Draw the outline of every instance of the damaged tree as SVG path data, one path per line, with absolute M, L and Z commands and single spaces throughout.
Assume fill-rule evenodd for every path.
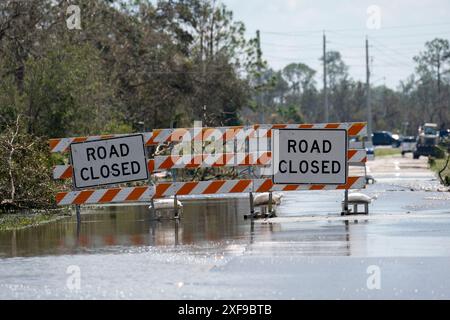
M 5 130 L 0 134 L 0 211 L 6 211 L 30 208 L 38 208 L 43 209 L 53 207 L 54 203 L 53 197 L 54 189 L 54 183 L 51 178 L 51 172 L 52 162 L 48 151 L 48 147 L 45 140 L 23 133 L 20 117 L 17 117 L 13 124 L 6 126 Z

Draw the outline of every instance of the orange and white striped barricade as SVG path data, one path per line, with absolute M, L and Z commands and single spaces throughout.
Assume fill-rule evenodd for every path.
M 272 174 L 273 154 L 271 141 L 274 130 L 287 129 L 310 129 L 333 130 L 338 129 L 345 130 L 349 137 L 366 136 L 366 123 L 295 124 L 255 125 L 247 126 L 212 128 L 159 129 L 141 134 L 144 146 L 157 146 L 161 144 L 171 144 L 175 146 L 171 155 L 157 156 L 146 160 L 146 169 L 151 173 L 175 169 L 213 168 L 228 167 L 244 167 L 253 170 L 258 168 L 261 172 L 253 172 L 254 178 L 239 180 L 222 180 L 191 182 L 176 181 L 172 182 L 162 182 L 147 186 L 121 188 L 76 190 L 58 193 L 56 197 L 57 205 L 72 205 L 141 202 L 148 202 L 158 198 L 194 195 L 238 193 L 249 193 L 252 200 L 254 193 L 268 192 L 271 196 L 273 191 L 330 190 L 338 190 L 359 189 L 365 186 L 364 177 L 348 177 L 347 181 L 339 185 L 315 184 L 290 184 L 284 185 L 276 184 L 269 178 Z M 126 137 L 127 135 L 120 134 L 54 139 L 50 139 L 50 151 L 55 152 L 64 152 L 71 151 L 71 145 Z M 347 165 L 365 166 L 367 157 L 365 149 L 356 149 L 348 148 L 346 156 Z M 55 166 L 53 173 L 54 179 L 73 179 L 74 169 L 71 164 Z
M 54 144 L 50 140 L 50 146 L 57 150 L 70 149 L 70 165 L 54 167 L 54 178 L 59 179 L 72 178 L 72 191 L 57 193 L 56 198 L 57 205 L 76 205 L 78 226 L 81 222 L 80 205 L 85 204 L 119 203 L 123 202 L 148 200 L 153 198 L 154 188 L 149 187 L 119 188 L 100 190 L 89 190 L 89 188 L 124 183 L 149 180 L 149 163 L 144 145 L 144 137 L 140 134 L 132 135 L 108 136 L 101 136 L 97 138 L 74 138 L 66 147 L 65 142 Z
M 206 141 L 213 136 L 221 136 L 216 141 L 220 140 L 225 142 L 232 141 L 236 139 L 240 140 L 254 136 L 257 130 L 266 130 L 265 136 L 270 137 L 272 129 L 291 128 L 314 128 L 321 129 L 325 128 L 332 129 L 347 129 L 349 137 L 366 136 L 367 132 L 366 123 L 362 122 L 354 123 L 338 123 L 316 124 L 284 124 L 260 125 L 228 127 L 208 128 L 191 128 L 157 129 L 151 132 L 142 133 L 145 145 L 156 145 L 173 142 L 192 141 Z M 126 134 L 111 134 L 107 135 L 102 135 L 79 137 L 49 139 L 50 152 L 66 152 L 70 149 L 70 144 L 74 143 L 104 139 L 108 139 L 114 137 L 126 136 Z
M 231 194 L 248 193 L 252 192 L 257 193 L 272 192 L 276 191 L 283 192 L 309 190 L 335 190 L 358 189 L 364 188 L 365 182 L 364 177 L 348 177 L 348 182 L 344 185 L 304 185 L 292 184 L 282 185 L 273 183 L 272 179 L 252 179 L 230 180 L 197 181 L 185 182 L 163 182 L 159 183 L 154 186 L 142 186 L 122 188 L 99 189 L 77 190 L 57 193 L 56 198 L 57 205 L 73 205 L 134 203 L 138 202 L 149 203 L 151 198 L 156 199 L 178 196 L 209 195 Z

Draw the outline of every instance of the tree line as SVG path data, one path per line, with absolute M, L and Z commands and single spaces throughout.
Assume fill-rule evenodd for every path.
M 158 1 L 155 5 L 148 1 L 81 0 L 76 2 L 80 9 L 82 30 L 67 29 L 67 9 L 70 2 L 63 0 L 39 0 L 35 1 L 7 1 L 1 3 L 0 30 L 0 118 L 3 124 L 13 122 L 18 113 L 22 115 L 27 132 L 40 136 L 57 137 L 81 134 L 135 131 L 190 124 L 193 119 L 202 120 L 208 125 L 234 125 L 240 123 L 239 110 L 251 99 L 251 89 L 244 74 L 250 74 L 254 67 L 255 41 L 244 37 L 245 28 L 242 22 L 233 21 L 232 11 L 215 1 L 194 0 Z
M 406 79 L 400 82 L 395 90 L 384 85 L 370 86 L 373 126 L 374 130 L 387 130 L 406 135 L 415 135 L 419 126 L 426 122 L 433 122 L 438 124 L 441 129 L 447 129 L 450 125 L 450 53 L 448 40 L 437 38 L 426 43 L 423 50 L 414 56 L 415 72 Z M 324 93 L 322 88 L 318 88 L 315 78 L 317 72 L 304 63 L 290 63 L 281 70 L 266 69 L 262 76 L 265 84 L 260 90 L 262 97 L 262 104 L 269 112 L 268 122 L 286 121 L 291 122 L 323 122 L 324 116 Z M 338 51 L 326 52 L 328 95 L 330 113 L 328 118 L 333 122 L 358 121 L 367 121 L 366 101 L 367 97 L 366 83 L 352 79 L 349 73 L 349 68 Z M 319 57 L 322 62 L 324 57 Z
M 80 9 L 81 30 L 70 30 L 67 26 L 67 9 L 71 2 L 64 0 L 39 0 L 35 1 L 5 1 L 0 4 L 0 129 L 21 115 L 27 132 L 38 136 L 57 137 L 72 135 L 138 131 L 175 126 L 191 126 L 193 120 L 201 120 L 207 126 L 229 126 L 260 121 L 261 111 L 266 115 L 266 122 L 323 122 L 324 105 L 323 88 L 316 83 L 316 70 L 301 62 L 291 63 L 281 70 L 272 70 L 264 60 L 259 58 L 256 38 L 245 38 L 245 25 L 233 18 L 233 13 L 216 0 L 160 0 L 155 3 L 145 0 L 81 0 L 76 2 Z M 436 122 L 442 127 L 449 126 L 449 70 L 450 52 L 448 39 L 435 39 L 426 43 L 423 51 L 414 58 L 417 70 L 394 89 L 383 86 L 371 86 L 374 129 L 413 132 L 422 122 Z M 349 69 L 338 51 L 329 51 L 326 56 L 330 113 L 330 121 L 365 121 L 367 117 L 365 109 L 366 85 L 349 77 Z

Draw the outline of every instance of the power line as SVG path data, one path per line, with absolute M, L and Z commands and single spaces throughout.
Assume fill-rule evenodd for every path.
M 413 54 L 411 48 L 418 53 L 420 49 L 424 44 L 424 40 L 408 41 L 396 41 L 393 46 L 386 45 L 383 40 L 391 42 L 396 39 L 434 35 L 445 31 L 438 31 L 434 33 L 425 32 L 412 34 L 390 34 L 385 37 L 379 36 L 371 37 L 371 45 L 367 44 L 367 48 L 372 48 L 376 51 L 372 55 L 376 62 L 370 64 L 373 74 L 375 70 L 385 69 L 391 77 L 399 77 L 404 72 L 396 72 L 402 70 L 412 72 L 414 71 Z M 278 61 L 278 63 L 298 63 L 300 62 L 313 65 L 319 69 L 320 53 L 320 46 L 312 43 L 313 38 L 318 40 L 316 33 L 304 31 L 303 38 L 299 41 L 308 43 L 304 45 L 277 43 L 279 41 L 265 42 L 262 44 L 269 47 L 268 52 L 275 54 L 265 56 L 272 61 Z M 339 34 L 339 30 L 329 31 L 336 36 L 337 41 L 325 39 L 323 44 L 327 50 L 333 50 L 341 52 L 341 58 L 349 69 L 349 76 L 354 79 L 363 79 L 362 68 L 367 68 L 367 64 L 359 63 L 357 61 L 364 61 L 363 51 L 366 46 L 360 45 L 355 45 L 355 41 L 347 40 L 345 35 Z M 295 36 L 296 34 L 292 32 L 273 32 L 273 34 L 280 35 Z M 319 79 L 323 77 L 324 73 L 317 69 L 315 78 Z M 391 26 L 392 29 L 398 28 L 419 27 L 424 25 L 408 26 Z M 450 26 L 450 23 L 434 24 L 432 26 Z M 292 53 L 287 56 L 279 56 L 280 50 L 284 55 L 288 51 Z M 301 52 L 309 52 L 314 54 L 309 54 L 302 56 Z M 359 36 L 347 37 L 350 38 L 363 38 Z M 294 56 L 297 52 L 301 53 L 295 57 Z M 362 54 L 357 54 L 360 49 Z M 349 51 L 349 55 L 344 53 Z M 281 48 L 276 51 L 275 48 Z M 330 47 L 326 48 L 329 43 Z M 313 55 L 317 52 L 317 56 Z M 346 63 L 350 60 L 350 64 Z
M 316 48 L 320 49 L 322 47 L 319 45 L 301 45 L 303 46 L 289 45 L 279 44 L 267 42 L 262 42 L 262 45 L 271 46 L 273 46 L 285 48 L 299 49 L 300 50 L 307 49 Z
M 402 47 L 400 48 L 414 47 L 422 45 L 426 44 L 425 43 L 423 39 L 418 39 L 417 42 L 413 42 L 407 41 L 409 42 L 403 42 L 395 41 L 395 46 Z M 344 39 L 338 39 L 340 40 L 336 42 L 335 40 L 328 41 L 331 43 L 336 43 L 344 46 L 348 46 L 350 42 L 351 43 L 354 43 L 354 40 L 349 40 L 349 43 L 345 43 L 346 40 Z M 377 38 L 378 41 L 382 40 L 380 39 L 382 38 Z M 343 40 L 342 41 L 342 42 L 339 41 Z
M 377 56 L 373 56 L 374 60 L 375 58 L 376 64 L 376 66 L 380 66 L 377 62 L 378 61 L 382 62 L 381 66 L 397 66 L 412 68 L 413 66 L 410 64 L 404 63 L 398 60 L 392 61 L 385 60 L 385 58 L 383 57 Z
M 450 30 L 438 30 L 440 31 L 435 31 L 431 33 L 432 32 L 428 31 L 425 33 L 416 32 L 403 34 L 393 34 L 389 33 L 389 34 L 382 35 L 382 37 L 387 38 L 394 38 L 409 37 L 422 36 L 426 36 L 440 34 L 445 33 L 446 36 L 450 31 Z M 353 35 L 346 34 L 342 34 L 342 32 L 336 31 L 329 31 L 329 32 L 334 34 L 335 36 L 343 38 L 359 38 L 363 37 L 366 32 L 367 34 L 367 30 L 365 30 L 359 35 L 351 34 Z M 371 34 L 371 38 L 378 37 L 380 36 L 376 34 Z M 382 31 L 377 31 L 377 33 L 381 32 Z
M 263 33 L 267 35 L 272 35 L 287 36 L 300 37 L 307 36 L 311 33 L 323 32 L 321 31 L 312 31 L 294 32 L 296 33 L 288 32 L 269 31 L 261 31 L 261 33 Z M 306 35 L 302 34 L 305 33 Z M 310 33 L 308 34 L 306 33 Z
M 443 32 L 423 33 L 406 34 L 402 35 L 386 35 L 380 36 L 374 35 L 370 37 L 373 38 L 379 38 L 390 39 L 407 38 L 428 37 L 426 36 L 440 37 L 442 33 L 446 33 L 444 37 L 449 33 L 450 33 L 450 31 L 441 31 Z M 337 35 L 343 38 L 357 38 L 359 39 L 363 36 L 343 36 Z
M 302 58 L 301 56 L 297 57 L 287 57 L 283 56 L 267 55 L 266 53 L 265 57 L 277 59 L 284 60 L 299 60 L 308 61 L 315 60 L 319 61 L 320 57 L 321 56 L 313 57 L 307 57 Z
M 263 42 L 262 45 L 267 46 L 282 48 L 292 49 L 294 50 L 288 50 L 293 52 L 298 51 L 317 51 L 321 49 L 321 45 L 305 45 L 303 46 L 287 45 L 279 43 L 275 43 L 271 42 L 272 43 Z M 395 50 L 399 52 L 402 50 L 408 50 L 411 48 L 415 48 L 425 44 L 423 41 L 415 43 L 409 42 L 404 43 L 400 42 L 396 42 L 394 46 L 387 47 L 391 50 Z M 327 40 L 327 43 L 334 45 L 345 47 L 345 49 L 359 49 L 363 50 L 365 46 L 355 46 L 348 43 L 332 40 Z M 379 38 L 373 38 L 374 41 L 381 43 Z M 371 48 L 374 45 L 370 45 Z M 403 54 L 402 52 L 397 54 Z M 351 42 L 354 43 L 354 41 Z
M 357 31 L 361 31 L 366 33 L 368 29 L 365 25 L 364 27 L 344 28 L 332 29 L 319 29 L 301 30 L 293 32 L 271 31 L 265 30 L 260 32 L 267 34 L 287 36 L 302 36 L 306 33 L 320 33 L 324 31 L 329 32 Z M 423 24 L 399 25 L 390 26 L 382 27 L 375 31 L 384 30 L 396 29 L 409 28 L 420 28 L 438 26 L 450 26 L 450 22 L 441 22 L 443 23 Z
M 347 49 L 364 49 L 364 46 L 353 46 L 346 44 L 334 41 L 335 40 L 329 41 L 330 44 L 334 44 L 336 45 L 343 46 Z
M 385 45 L 378 40 L 376 39 L 373 40 L 380 46 L 394 53 L 394 54 L 406 57 L 404 54 L 405 53 L 401 53 L 393 49 L 388 46 Z M 408 57 L 409 60 L 412 57 Z
M 285 61 L 296 63 L 316 63 L 320 61 L 320 55 L 316 58 L 312 57 L 305 58 L 299 57 L 282 57 L 280 56 L 264 55 L 268 58 L 272 60 Z M 408 64 L 399 60 L 393 61 L 383 60 L 382 63 L 377 63 L 373 66 L 380 67 L 393 67 L 397 68 L 406 67 L 410 68 L 414 66 L 412 64 Z M 349 60 L 348 57 L 342 56 L 340 57 L 347 67 L 364 67 L 364 64 L 351 63 L 349 64 L 344 61 Z M 353 57 L 352 60 L 359 60 L 363 61 L 363 56 L 359 57 Z M 377 56 L 374 57 L 378 60 Z
M 394 59 L 396 63 L 398 63 L 410 66 L 412 65 L 410 64 L 405 61 L 401 60 L 398 58 L 398 54 L 392 55 L 393 56 L 388 56 L 385 50 L 383 50 L 377 46 L 371 46 L 376 50 L 382 55 L 388 59 Z M 404 56 L 407 60 L 411 60 L 413 58 L 409 56 Z

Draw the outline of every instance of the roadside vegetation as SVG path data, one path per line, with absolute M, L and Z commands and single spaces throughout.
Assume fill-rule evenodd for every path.
M 399 155 L 401 154 L 401 150 L 398 148 L 375 148 L 374 155 L 375 153 L 375 157 L 391 156 L 395 155 Z
M 447 141 L 443 142 L 439 147 L 439 152 L 437 152 L 435 157 L 429 157 L 429 163 L 430 167 L 433 171 L 437 173 L 441 183 L 446 186 L 450 186 L 450 142 L 447 138 Z
M 0 214 L 0 231 L 15 230 L 36 226 L 56 221 L 64 218 L 70 216 L 69 210 L 43 211 L 35 211 L 35 210 L 29 213 L 18 213 L 10 214 L 6 213 Z
M 431 169 L 440 175 L 440 182 L 446 186 L 450 186 L 450 169 L 449 162 L 448 158 L 446 159 L 438 159 L 431 161 L 430 165 Z
M 0 137 L 0 182 L 0 211 L 14 211 L 32 208 L 39 209 L 52 208 L 54 205 L 54 197 L 56 184 L 52 179 L 51 171 L 54 164 L 50 155 L 47 142 L 45 139 L 30 135 L 24 132 L 22 128 L 20 117 L 17 117 L 16 121 L 13 126 L 6 126 Z
M 18 116 L 13 126 L 6 126 L 0 134 L 0 185 L 0 231 L 4 230 L 19 229 L 57 220 L 69 214 L 68 210 L 64 208 L 55 209 L 54 195 L 59 184 L 51 179 L 51 169 L 58 160 L 50 155 L 47 142 L 45 139 L 28 134 L 22 129 L 23 123 Z

